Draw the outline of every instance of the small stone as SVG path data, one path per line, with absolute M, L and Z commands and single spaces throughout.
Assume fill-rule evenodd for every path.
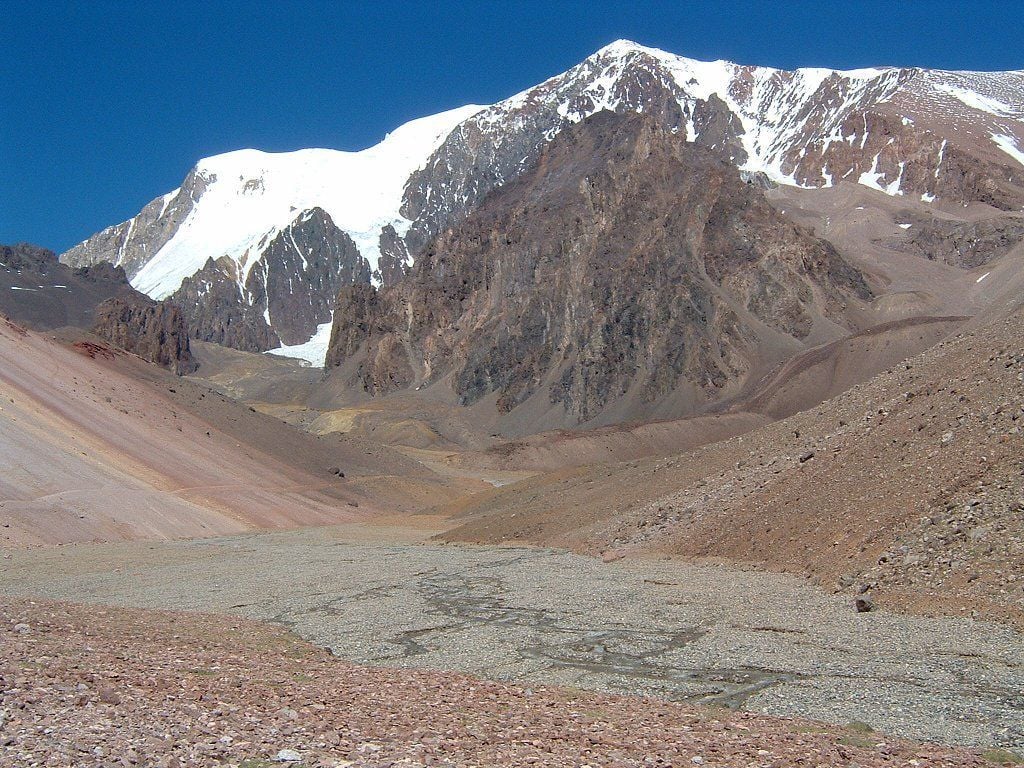
M 859 613 L 866 613 L 874 610 L 874 603 L 868 596 L 860 596 L 854 602 L 855 609 Z
M 290 762 L 300 762 L 302 759 L 302 755 L 298 751 L 291 749 L 283 749 L 278 752 L 274 758 L 275 762 L 289 763 Z
M 21 634 L 23 634 L 31 632 L 31 629 L 29 625 L 25 623 L 16 623 L 13 628 L 14 632 Z
M 800 463 L 805 463 L 815 457 L 815 451 L 808 451 L 800 455 L 799 459 Z
M 115 705 L 120 703 L 121 699 L 118 693 L 113 689 L 109 687 L 101 687 L 98 692 L 98 697 L 101 702 Z

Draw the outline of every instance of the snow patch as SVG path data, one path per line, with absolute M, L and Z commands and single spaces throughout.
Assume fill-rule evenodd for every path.
M 271 354 L 303 360 L 315 366 L 324 367 L 333 321 L 328 322 L 318 325 L 316 330 L 309 340 L 303 343 L 295 345 L 283 345 L 277 349 L 268 350 L 265 354 Z
M 878 171 L 878 164 L 879 156 L 876 154 L 873 160 L 871 171 L 862 172 L 858 179 L 859 184 L 884 192 L 886 188 L 882 186 L 881 182 L 884 178 L 884 175 Z
M 1024 153 L 1018 147 L 1015 138 L 1007 135 L 997 134 L 992 134 L 991 138 L 1000 149 L 1022 165 L 1024 165 Z
M 991 272 L 986 272 L 978 278 L 976 279 L 976 283 L 980 283 L 981 282 L 991 274 Z
M 1013 107 L 992 97 L 986 96 L 975 91 L 945 83 L 939 83 L 935 85 L 936 89 L 957 99 L 967 106 L 990 114 L 999 117 L 1015 117 L 1015 111 Z

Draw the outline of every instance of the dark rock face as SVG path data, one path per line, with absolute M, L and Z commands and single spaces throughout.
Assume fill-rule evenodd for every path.
M 245 288 L 255 306 L 263 305 L 268 308 L 273 327 L 284 344 L 295 344 L 307 341 L 319 325 L 330 320 L 334 300 L 341 286 L 370 281 L 370 267 L 349 235 L 336 227 L 328 214 L 319 207 L 304 213 L 291 225 L 272 240 L 263 255 L 259 267 L 250 272 Z
M 768 337 L 804 340 L 821 317 L 842 323 L 846 304 L 871 297 L 863 277 L 830 246 L 775 211 L 755 184 L 744 183 L 735 167 L 711 150 L 688 142 L 657 118 L 601 113 L 559 134 L 540 155 L 534 167 L 487 198 L 476 212 L 426 246 L 407 279 L 390 288 L 351 287 L 340 292 L 327 367 L 358 361 L 355 380 L 372 394 L 432 384 L 447 377 L 460 402 L 468 405 L 494 393 L 499 411 L 509 412 L 535 396 L 562 407 L 571 423 L 587 422 L 624 397 L 643 406 L 680 394 L 694 404 L 715 400 L 750 371 L 760 342 Z
M 235 276 L 236 267 L 233 261 L 223 258 L 217 261 L 209 258 L 203 268 L 184 281 L 172 297 L 185 311 L 193 338 L 247 351 L 260 352 L 280 346 L 280 340 L 266 322 L 263 309 L 249 306 Z
M 75 269 L 59 262 L 54 252 L 28 244 L 0 247 L 0 309 L 13 319 L 40 331 L 66 326 L 90 327 L 96 307 L 101 302 L 125 290 L 130 290 L 124 271 L 105 262 Z
M 92 331 L 112 343 L 149 361 L 170 369 L 180 376 L 193 372 L 199 367 L 191 354 L 187 324 L 180 307 L 167 300 L 158 303 L 137 292 L 129 290 L 103 302 L 97 309 Z
M 903 217 L 911 225 L 904 236 L 890 239 L 884 242 L 889 247 L 963 269 L 972 269 L 992 262 L 1005 254 L 1024 240 L 1024 218 L 1014 217 L 1001 217 L 965 222 L 908 214 Z
M 129 279 L 133 278 L 146 263 L 172 238 L 213 179 L 194 168 L 187 176 L 178 190 L 153 200 L 133 219 L 103 230 L 61 255 L 62 261 L 72 266 L 81 266 L 103 261 L 110 261 L 123 268 Z
M 721 156 L 740 163 L 747 158 L 738 137 L 744 132 L 739 118 L 714 94 L 708 100 L 692 99 L 665 68 L 647 54 L 638 51 L 615 66 L 615 77 L 606 93 L 601 86 L 595 87 L 610 64 L 610 57 L 592 56 L 565 74 L 528 91 L 520 102 L 512 105 L 500 104 L 462 123 L 432 156 L 424 168 L 413 174 L 405 189 L 402 214 L 414 222 L 406 238 L 409 251 L 417 255 L 429 239 L 476 208 L 489 192 L 514 178 L 533 165 L 543 148 L 557 133 L 599 110 L 601 102 L 611 105 L 619 113 L 645 113 L 669 131 L 685 134 L 689 120 L 697 130 L 697 142 L 716 149 Z
M 197 367 L 189 348 L 187 324 L 180 308 L 168 301 L 156 302 L 132 289 L 122 268 L 103 262 L 76 269 L 59 262 L 52 251 L 25 244 L 0 247 L 0 311 L 40 331 L 70 325 L 88 329 L 112 343 L 149 361 L 168 368 L 181 375 L 193 372 Z
M 407 274 L 408 266 L 411 262 L 409 251 L 404 240 L 398 234 L 394 227 L 389 224 L 382 229 L 379 242 L 380 257 L 375 275 L 378 282 L 385 287 L 395 284 Z
M 248 351 L 261 352 L 286 344 L 299 344 L 309 339 L 319 324 L 329 322 L 335 296 L 343 285 L 370 283 L 370 267 L 349 236 L 335 226 L 329 215 L 319 207 L 300 214 L 293 223 L 261 246 L 261 256 L 242 279 L 234 262 L 230 259 L 208 260 L 203 269 L 183 281 L 172 297 L 187 311 L 192 337 Z

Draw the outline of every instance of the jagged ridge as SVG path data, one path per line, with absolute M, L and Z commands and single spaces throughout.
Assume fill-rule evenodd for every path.
M 491 107 L 466 107 L 404 125 L 377 146 L 359 153 L 311 150 L 276 155 L 246 150 L 202 160 L 178 189 L 153 201 L 134 219 L 101 232 L 62 256 L 73 265 L 107 260 L 125 267 L 135 287 L 154 297 L 168 296 L 213 260 L 224 282 L 235 282 L 237 295 L 228 309 L 202 299 L 191 314 L 256 315 L 258 292 L 246 291 L 246 283 L 277 235 L 315 206 L 325 210 L 368 262 L 374 281 L 389 284 L 400 278 L 429 240 L 468 215 L 490 191 L 523 173 L 557 132 L 603 109 L 646 112 L 695 143 L 708 147 L 746 171 L 778 183 L 823 188 L 847 181 L 929 202 L 982 203 L 1017 211 L 1024 202 L 1024 72 L 978 73 L 889 68 L 842 71 L 809 68 L 792 71 L 689 59 L 619 40 L 568 71 Z M 266 330 L 252 329 L 240 335 L 244 348 L 264 348 L 287 338 L 287 346 L 302 341 L 271 317 Z M 331 304 L 330 284 L 306 285 L 296 270 L 289 289 L 318 294 L 310 304 Z M 327 329 L 324 321 L 302 325 L 303 335 Z

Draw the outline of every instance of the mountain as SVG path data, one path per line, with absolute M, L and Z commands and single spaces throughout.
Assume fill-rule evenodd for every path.
M 1024 72 L 956 72 L 890 67 L 843 72 L 825 69 L 780 70 L 724 62 L 701 62 L 618 40 L 560 75 L 490 107 L 469 106 L 407 123 L 374 147 L 354 153 L 318 149 L 279 154 L 244 150 L 201 160 L 178 189 L 156 199 L 131 220 L 102 231 L 61 256 L 73 266 L 107 260 L 124 267 L 136 288 L 156 298 L 174 295 L 181 302 L 197 337 L 251 350 L 277 349 L 321 364 L 327 348 L 334 290 L 349 283 L 392 284 L 400 279 L 433 238 L 471 214 L 491 192 L 530 168 L 547 144 L 562 130 L 602 110 L 649 113 L 665 128 L 711 150 L 760 184 L 824 190 L 851 183 L 950 212 L 977 202 L 1016 213 L 1024 201 Z
M 444 537 L 475 542 L 518 541 L 597 552 L 662 552 L 694 559 L 709 558 L 807 575 L 852 595 L 867 590 L 878 603 L 962 616 L 967 611 L 1024 625 L 1024 598 L 1019 577 L 1024 567 L 1023 411 L 1020 398 L 1024 367 L 1020 340 L 1024 325 L 1019 279 L 1001 307 L 925 351 L 815 407 L 735 437 L 673 455 L 554 472 L 478 496 L 459 506 L 461 524 Z
M 25 243 L 13 245 L 0 245 L 0 311 L 16 321 L 38 330 L 49 330 L 66 326 L 88 327 L 92 324 L 97 305 L 129 288 L 124 270 L 104 262 L 79 268 L 71 268 L 59 262 L 57 256 L 53 251 Z
M 255 351 L 308 341 L 319 325 L 330 323 L 330 308 L 342 280 L 369 281 L 372 273 L 390 277 L 405 264 L 407 257 L 399 241 L 408 225 L 398 212 L 409 173 L 422 164 L 453 126 L 480 108 L 465 107 L 402 125 L 377 145 L 359 153 L 314 149 L 278 154 L 244 150 L 201 160 L 179 188 L 149 203 L 136 218 L 101 232 L 62 255 L 62 261 L 76 266 L 105 260 L 124 268 L 135 288 L 155 298 L 176 297 L 185 307 L 197 338 Z
M 653 112 L 693 142 L 714 148 L 749 173 L 764 173 L 773 183 L 820 188 L 850 180 L 891 194 L 964 203 L 977 200 L 1017 210 L 1024 199 L 1024 152 L 1024 72 L 979 73 L 887 68 L 841 71 L 822 69 L 781 70 L 737 65 L 726 61 L 700 62 L 618 40 L 569 71 L 476 114 L 458 127 L 409 183 L 403 213 L 413 220 L 411 244 L 416 247 L 476 204 L 489 190 L 515 176 L 530 164 L 545 141 L 567 126 L 601 110 Z
M 610 408 L 618 419 L 649 416 L 669 399 L 685 411 L 720 398 L 772 355 L 798 348 L 804 341 L 848 334 L 851 310 L 873 296 L 863 277 L 827 243 L 785 218 L 728 161 L 646 116 L 602 112 L 558 134 L 531 168 L 490 195 L 467 219 L 429 243 L 406 279 L 390 287 L 350 286 L 339 297 L 327 362 L 374 395 L 402 389 L 451 388 L 463 406 L 494 396 L 497 409 L 504 414 L 521 407 L 549 423 L 586 424 Z
M 75 269 L 59 262 L 52 251 L 23 243 L 13 246 L 0 246 L 0 311 L 9 318 L 37 330 L 50 330 L 70 326 L 91 330 L 102 338 L 149 361 L 170 369 L 180 375 L 195 372 L 197 365 L 190 351 L 188 325 L 179 307 L 168 300 L 155 301 L 131 288 L 123 269 L 104 262 Z

